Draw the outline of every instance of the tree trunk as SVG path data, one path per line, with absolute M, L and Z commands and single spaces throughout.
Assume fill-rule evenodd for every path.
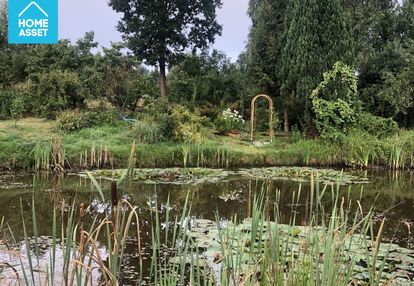
M 161 98 L 165 99 L 166 97 L 167 99 L 167 91 L 166 74 L 166 67 L 165 62 L 161 62 L 159 63 L 160 71 L 160 88 Z
M 284 131 L 285 135 L 288 135 L 289 131 L 289 116 L 287 107 L 284 107 Z

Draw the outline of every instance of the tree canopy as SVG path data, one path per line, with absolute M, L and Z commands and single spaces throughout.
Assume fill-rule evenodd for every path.
M 216 22 L 216 9 L 222 6 L 221 0 L 191 0 L 187 1 L 171 0 L 110 0 L 109 3 L 115 11 L 122 13 L 122 18 L 117 27 L 127 42 L 128 46 L 140 60 L 143 60 L 147 65 L 159 66 L 160 78 L 160 86 L 161 96 L 167 96 L 166 77 L 166 70 L 167 64 L 174 64 L 186 51 L 206 48 L 211 43 L 213 43 L 216 35 L 221 34 L 222 27 Z

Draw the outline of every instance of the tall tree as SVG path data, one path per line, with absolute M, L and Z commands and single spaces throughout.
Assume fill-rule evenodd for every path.
M 256 85 L 258 90 L 256 92 L 266 93 L 274 97 L 279 94 L 280 82 L 276 74 L 277 67 L 280 63 L 281 59 L 281 40 L 284 28 L 284 16 L 288 0 L 250 0 L 248 13 L 252 21 L 252 25 L 250 30 L 246 56 L 248 57 L 248 73 Z M 285 113 L 285 131 L 288 131 L 288 120 L 287 113 Z
M 286 97 L 293 98 L 298 102 L 300 106 L 304 106 L 303 112 L 304 116 L 301 121 L 304 126 L 305 122 L 312 133 L 312 126 L 310 119 L 310 108 L 309 97 L 312 91 L 322 79 L 323 72 L 329 70 L 335 62 L 340 61 L 349 64 L 353 58 L 353 39 L 351 34 L 349 20 L 346 16 L 339 0 L 291 0 L 289 4 L 285 15 L 284 46 L 282 52 L 282 60 L 279 71 L 282 82 L 282 94 Z
M 390 41 L 396 36 L 396 26 L 397 24 L 395 14 L 398 1 L 394 0 L 343 0 L 344 6 L 351 20 L 352 32 L 354 37 L 355 55 L 354 65 L 359 69 L 366 59 L 374 53 L 382 50 L 386 45 Z
M 370 0 L 370 17 L 365 30 L 366 37 L 361 39 L 358 45 L 365 48 L 358 51 L 359 55 L 358 65 L 359 77 L 359 88 L 361 97 L 365 104 L 366 109 L 373 114 L 385 117 L 391 117 L 396 120 L 402 126 L 408 127 L 413 125 L 414 117 L 413 102 L 414 104 L 412 81 L 409 76 L 413 74 L 412 67 L 414 44 L 414 0 L 408 0 L 397 3 L 393 0 Z
M 139 59 L 144 61 L 147 65 L 158 66 L 160 75 L 160 90 L 162 98 L 167 96 L 166 72 L 167 64 L 171 64 L 181 57 L 186 50 L 190 49 L 194 50 L 206 48 L 209 44 L 214 42 L 216 35 L 221 34 L 222 27 L 216 22 L 216 9 L 221 7 L 222 3 L 221 0 L 189 0 L 185 1 L 179 0 L 110 0 L 109 4 L 114 10 L 123 14 L 121 20 L 118 25 L 118 30 L 123 33 L 123 37 L 127 42 L 129 47 Z
M 5 0 L 0 0 L 0 48 L 4 48 L 6 46 L 7 42 L 8 25 L 7 12 L 7 1 Z

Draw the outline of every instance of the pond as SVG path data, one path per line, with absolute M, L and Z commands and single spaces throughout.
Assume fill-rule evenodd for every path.
M 252 199 L 265 191 L 269 201 L 274 200 L 278 191 L 282 223 L 288 223 L 292 214 L 296 214 L 297 225 L 306 225 L 309 201 L 310 174 L 308 169 L 288 168 L 259 168 L 229 171 L 196 169 L 183 171 L 178 169 L 141 171 L 135 181 L 119 185 L 120 196 L 127 199 L 134 205 L 139 207 L 139 211 L 143 236 L 143 248 L 148 257 L 144 262 L 144 270 L 150 268 L 150 210 L 157 206 L 163 212 L 168 199 L 173 213 L 179 215 L 188 194 L 191 201 L 191 215 L 198 219 L 216 220 L 218 218 L 222 221 L 231 220 L 236 214 L 239 221 L 251 217 Z M 89 214 L 105 212 L 106 206 L 110 205 L 111 191 L 111 181 L 105 178 L 120 176 L 119 172 L 94 172 L 98 182 L 101 186 L 108 201 L 103 204 L 93 182 L 84 174 L 68 174 L 62 177 L 50 174 L 24 175 L 12 175 L 4 174 L 0 176 L 0 220 L 4 216 L 4 225 L 8 224 L 14 239 L 8 238 L 19 247 L 24 237 L 22 223 L 22 214 L 26 221 L 26 226 L 30 237 L 32 228 L 31 222 L 32 200 L 34 200 L 40 235 L 45 238 L 51 235 L 52 218 L 54 206 L 60 210 L 65 210 L 74 202 L 78 205 L 85 202 Z M 360 207 L 366 212 L 374 205 L 374 218 L 377 226 L 386 217 L 383 235 L 383 242 L 392 242 L 408 249 L 414 249 L 414 239 L 412 233 L 414 225 L 414 174 L 409 172 L 360 171 L 350 170 L 341 175 L 343 179 L 339 182 L 333 179 L 329 170 L 322 170 L 320 177 L 321 185 L 328 184 L 323 202 L 328 210 L 332 204 L 330 193 L 335 192 L 338 183 L 339 195 L 350 199 L 355 203 L 353 208 L 357 211 Z M 136 257 L 135 243 L 132 239 L 126 250 L 128 256 L 125 258 L 124 285 L 134 285 L 139 273 Z M 12 262 L 18 265 L 18 260 L 12 258 L 4 247 L 0 247 L 0 265 Z M 292 200 L 297 194 L 300 187 L 299 200 Z

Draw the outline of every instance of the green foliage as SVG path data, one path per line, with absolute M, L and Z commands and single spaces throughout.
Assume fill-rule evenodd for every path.
M 85 113 L 86 119 L 88 122 L 90 126 L 100 126 L 109 125 L 113 126 L 117 125 L 122 122 L 119 117 L 119 115 L 116 109 L 111 108 L 105 109 L 107 108 L 97 108 L 99 109 L 94 109 L 89 111 Z
M 103 94 L 107 100 L 120 109 L 125 112 L 133 112 L 136 110 L 139 100 L 147 96 L 156 96 L 156 84 L 150 73 L 141 67 L 136 58 L 130 55 L 124 55 L 123 50 L 126 45 L 119 43 L 115 43 L 109 48 L 103 48 L 104 56 L 98 59 L 98 68 L 102 76 L 102 80 Z
M 279 92 L 280 84 L 280 80 L 275 72 L 278 66 L 281 62 L 281 53 L 282 43 L 281 39 L 284 32 L 284 19 L 287 6 L 288 0 L 281 0 L 277 1 L 269 0 L 250 0 L 248 13 L 252 21 L 252 25 L 250 29 L 246 54 L 247 58 L 247 71 L 250 77 L 254 82 L 257 87 L 256 93 L 263 92 L 272 95 Z
M 230 59 L 223 53 L 213 49 L 212 54 L 204 53 L 200 55 L 187 54 L 180 63 L 173 66 L 170 71 L 168 78 L 169 79 L 170 93 L 169 97 L 176 102 L 187 102 L 191 104 L 210 104 L 216 106 L 222 106 L 242 100 L 246 93 L 246 77 L 241 71 L 239 64 L 231 63 Z
M 316 128 L 322 137 L 328 137 L 337 136 L 337 133 L 345 133 L 356 123 L 360 110 L 360 105 L 357 96 L 357 81 L 355 73 L 352 69 L 338 61 L 334 66 L 332 70 L 324 74 L 324 79 L 311 94 L 312 108 L 315 118 Z
M 7 36 L 8 26 L 7 16 L 8 10 L 8 2 L 5 0 L 0 0 L 0 48 L 2 48 L 6 46 L 8 39 L 7 41 L 8 34 Z
M 37 80 L 32 83 L 32 88 L 34 105 L 36 109 L 36 113 L 40 114 L 49 118 L 54 118 L 59 112 L 69 108 L 81 108 L 85 106 L 84 102 L 86 98 L 79 76 L 74 72 L 58 70 L 51 70 L 51 71 L 39 74 Z
M 67 132 L 71 132 L 79 130 L 90 126 L 86 115 L 84 112 L 77 110 L 68 110 L 66 111 L 60 112 L 58 116 L 57 117 L 57 125 L 59 130 Z
M 25 111 L 26 111 L 25 107 L 25 103 L 24 100 L 21 95 L 17 96 L 13 99 L 13 100 L 10 107 L 10 111 L 11 117 L 15 120 L 15 124 L 17 124 L 17 121 L 23 117 Z
M 391 118 L 384 118 L 377 116 L 371 114 L 367 112 L 362 112 L 358 118 L 358 128 L 368 133 L 373 136 L 380 138 L 384 138 L 393 136 L 399 133 L 399 128 L 397 123 Z
M 183 55 L 183 51 L 202 49 L 207 48 L 209 44 L 213 42 L 216 35 L 221 33 L 221 27 L 216 20 L 216 8 L 221 7 L 221 0 L 183 1 L 172 0 L 164 1 L 158 1 L 146 0 L 142 1 L 116 0 L 112 0 L 108 3 L 117 12 L 122 13 L 121 21 L 119 22 L 118 29 L 124 36 L 127 41 L 128 47 L 140 59 L 153 66 L 158 65 L 160 70 L 161 82 L 161 95 L 166 97 L 165 74 L 166 64 L 172 64 Z M 171 17 L 173 14 L 178 16 Z
M 178 105 L 173 107 L 171 115 L 174 123 L 174 138 L 178 141 L 188 143 L 202 143 L 204 139 L 204 129 L 203 125 L 205 122 L 205 118 L 200 116 L 197 111 L 193 112 L 188 108 L 184 106 Z
M 214 121 L 214 125 L 219 134 L 224 134 L 240 132 L 243 128 L 243 126 L 245 122 L 242 117 L 238 112 L 237 110 L 233 111 L 229 109 L 225 109 Z
M 155 143 L 166 141 L 172 138 L 172 132 L 173 128 L 172 124 L 172 119 L 166 115 L 160 114 L 160 116 L 154 117 L 150 115 L 145 115 L 141 118 L 139 118 L 134 126 L 133 130 L 134 138 L 136 138 L 138 143 L 152 144 Z
M 310 110 L 309 97 L 312 91 L 322 79 L 322 74 L 328 70 L 335 62 L 340 61 L 347 63 L 352 62 L 353 50 L 353 45 L 352 36 L 350 30 L 349 20 L 346 16 L 339 0 L 294 0 L 289 2 L 285 18 L 285 26 L 283 40 L 282 59 L 283 59 L 278 71 L 282 82 L 282 94 L 291 98 L 291 100 L 297 100 L 304 108 L 304 116 L 309 125 L 309 116 Z
M 59 130 L 67 132 L 71 132 L 80 130 L 86 128 L 90 127 L 107 126 L 119 126 L 124 122 L 120 120 L 118 113 L 115 109 L 100 108 L 87 111 L 82 111 L 77 109 L 71 110 L 66 110 L 59 113 L 57 117 L 57 125 Z
M 11 90 L 7 90 L 3 91 L 0 91 L 0 119 L 5 120 L 3 119 L 15 118 L 14 116 L 21 118 L 24 114 L 29 112 L 31 107 L 29 95 L 25 91 Z
M 7 119 L 11 117 L 11 106 L 16 96 L 15 92 L 9 91 L 0 91 L 0 119 Z
M 137 143 L 153 144 L 162 140 L 161 135 L 162 135 L 159 126 L 155 121 L 148 117 L 144 117 L 143 119 L 137 121 L 137 122 L 134 126 L 133 133 L 136 135 L 133 137 L 137 138 Z
M 382 51 L 371 55 L 364 63 L 360 78 L 360 84 L 362 91 L 362 97 L 367 106 L 368 110 L 374 114 L 384 117 L 390 117 L 397 119 L 406 116 L 411 110 L 414 105 L 413 99 L 414 93 L 413 83 L 414 73 L 414 42 L 410 42 L 408 49 L 397 42 L 387 43 Z

